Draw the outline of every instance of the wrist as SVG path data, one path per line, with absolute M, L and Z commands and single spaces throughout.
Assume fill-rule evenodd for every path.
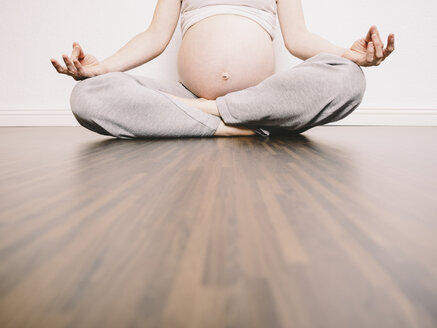
M 110 73 L 109 72 L 111 71 L 108 65 L 104 62 L 100 62 L 98 65 L 99 70 L 100 74 Z
M 349 52 L 349 49 L 345 48 L 344 47 L 341 53 L 341 57 L 348 58 L 346 57 L 348 52 Z
M 344 58 L 349 60 L 353 62 L 359 66 L 361 66 L 361 62 L 354 53 L 351 49 L 349 49 L 343 53 L 342 56 Z

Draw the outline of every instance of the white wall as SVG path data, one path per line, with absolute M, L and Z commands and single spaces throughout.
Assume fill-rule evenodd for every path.
M 18 0 L 12 1 L 0 0 L 0 125 L 30 124 L 49 125 L 76 123 L 69 111 L 69 94 L 76 81 L 69 77 L 57 74 L 50 62 L 50 56 L 62 62 L 61 53 L 70 54 L 73 41 L 79 41 L 85 50 L 103 59 L 112 54 L 137 33 L 147 28 L 151 21 L 156 0 L 135 0 L 125 1 L 103 0 L 77 0 L 73 1 L 57 0 Z M 437 0 L 402 1 L 396 0 L 330 0 L 302 0 L 306 19 L 309 30 L 322 36 L 339 46 L 350 47 L 354 41 L 364 36 L 372 24 L 377 25 L 385 43 L 389 33 L 396 33 L 396 51 L 379 67 L 364 68 L 368 83 L 365 97 L 355 116 L 371 113 L 385 115 L 387 122 L 413 123 L 418 121 L 437 122 L 437 32 Z M 179 24 L 175 34 L 165 52 L 159 57 L 129 72 L 162 78 L 177 79 L 176 56 L 181 39 Z M 277 57 L 277 72 L 300 63 L 300 59 L 294 57 L 284 48 L 279 25 L 274 43 Z M 390 114 L 403 116 L 398 121 Z M 360 119 L 356 122 L 365 122 L 364 116 Z

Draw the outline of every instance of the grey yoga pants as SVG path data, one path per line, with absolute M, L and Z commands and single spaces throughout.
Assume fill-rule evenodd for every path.
M 366 80 L 362 68 L 354 62 L 337 55 L 322 52 L 291 68 L 273 75 L 254 86 L 227 94 L 216 99 L 217 108 L 225 124 L 235 126 L 242 126 L 252 129 L 261 135 L 288 134 L 300 133 L 313 127 L 342 119 L 358 107 L 362 100 L 366 87 Z M 175 100 L 160 91 L 186 98 L 199 98 L 178 82 L 134 75 L 123 72 L 112 72 L 79 81 L 73 88 L 70 99 L 71 109 L 79 124 L 91 131 L 123 139 L 160 137 L 194 137 L 213 136 L 220 122 L 220 118 Z

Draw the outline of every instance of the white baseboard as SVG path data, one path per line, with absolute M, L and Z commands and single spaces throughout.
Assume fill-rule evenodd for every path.
M 359 108 L 351 114 L 340 121 L 330 123 L 327 125 L 375 125 L 398 126 L 437 126 L 437 109 L 390 109 L 386 108 L 382 109 L 368 108 Z
M 437 109 L 391 109 L 359 108 L 345 118 L 339 121 L 330 123 L 327 125 L 379 125 L 402 126 L 437 126 Z M 0 126 L 79 126 L 70 109 L 31 107 L 21 108 L 0 108 Z
M 49 108 L 33 107 L 27 106 L 24 108 L 0 108 L 0 126 L 80 126 L 79 124 L 73 115 L 70 109 Z

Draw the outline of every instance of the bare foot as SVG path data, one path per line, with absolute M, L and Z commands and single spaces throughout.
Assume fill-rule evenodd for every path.
M 206 113 L 220 117 L 220 115 L 216 106 L 215 101 L 216 100 L 210 100 L 203 98 L 185 98 L 177 96 L 163 92 L 163 93 L 172 98 L 188 105 L 192 107 L 194 107 Z
M 196 108 L 206 113 L 217 116 L 221 118 L 217 108 L 215 100 L 210 100 L 203 98 L 185 98 L 177 96 L 163 92 L 163 93 L 172 98 L 188 105 Z M 254 131 L 244 127 L 231 126 L 227 125 L 221 120 L 221 121 L 214 135 L 215 136 L 248 136 L 257 135 Z
M 214 135 L 215 136 L 249 136 L 256 135 L 256 133 L 252 130 L 243 127 L 231 126 L 227 125 L 222 121 L 221 121 Z

